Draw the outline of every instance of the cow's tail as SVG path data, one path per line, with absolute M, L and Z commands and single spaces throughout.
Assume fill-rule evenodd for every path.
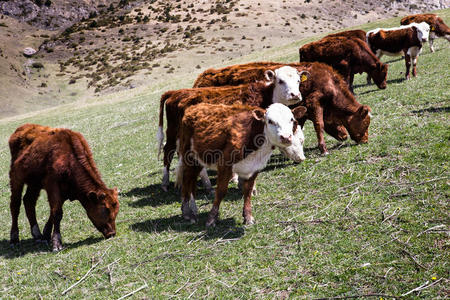
M 166 100 L 171 96 L 171 92 L 165 92 L 161 97 L 160 101 L 159 120 L 159 125 L 157 134 L 158 148 L 158 160 L 160 157 L 161 151 L 163 146 L 164 138 L 163 126 L 164 120 L 163 122 L 164 116 L 164 108 Z

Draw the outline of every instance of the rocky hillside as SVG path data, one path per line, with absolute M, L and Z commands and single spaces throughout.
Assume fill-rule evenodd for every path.
M 311 0 L 289 1 L 231 0 L 197 1 L 189 0 L 119 0 L 115 1 L 97 0 L 71 1 L 67 0 L 16 0 L 12 1 L 0 1 L 0 35 L 4 43 L 0 44 L 0 70 L 8 80 L 6 85 L 0 89 L 0 101 L 7 109 L 0 111 L 0 117 L 77 100 L 81 98 L 165 80 L 174 73 L 187 74 L 200 71 L 208 66 L 224 64 L 229 60 L 259 50 L 288 43 L 306 37 L 368 22 L 373 20 L 449 7 L 449 1 L 373 1 Z M 24 48 L 32 46 L 40 51 L 29 59 L 21 54 Z

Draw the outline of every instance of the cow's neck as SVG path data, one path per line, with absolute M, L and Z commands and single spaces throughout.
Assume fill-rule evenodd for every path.
M 249 84 L 246 104 L 253 106 L 257 106 L 262 108 L 266 108 L 272 104 L 273 104 L 273 100 L 274 84 L 269 84 L 260 81 Z
M 264 125 L 264 129 L 255 134 L 252 134 L 250 141 L 253 142 L 244 148 L 256 147 L 255 149 L 245 155 L 244 152 L 244 158 L 237 163 L 233 165 L 232 170 L 236 173 L 242 178 L 247 179 L 251 177 L 256 172 L 260 171 L 266 166 L 269 159 L 275 147 L 270 143 L 266 137 L 266 128 Z

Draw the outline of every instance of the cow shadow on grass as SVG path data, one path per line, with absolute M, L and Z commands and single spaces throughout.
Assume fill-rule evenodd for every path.
M 142 207 L 149 206 L 156 207 L 164 205 L 168 205 L 176 202 L 180 202 L 180 192 L 171 181 L 167 192 L 163 191 L 160 184 L 151 184 L 145 187 L 136 187 L 126 192 L 120 193 L 120 196 L 127 197 L 137 197 L 138 199 L 129 203 L 129 206 L 134 207 Z M 273 154 L 263 171 L 265 171 L 292 166 L 298 164 L 293 161 L 285 157 L 281 154 Z M 226 195 L 223 201 L 239 201 L 242 197 L 242 191 L 234 184 L 230 184 Z M 205 189 L 203 187 L 199 179 L 197 182 L 197 190 L 196 197 L 197 199 L 206 198 L 212 202 L 214 198 L 214 192 L 210 193 Z M 210 179 L 212 186 L 215 187 L 217 178 L 217 172 L 212 170 L 208 170 L 208 176 Z M 312 148 L 304 152 L 312 151 L 317 148 Z
M 138 199 L 128 204 L 129 206 L 138 208 L 148 206 L 156 207 L 164 205 L 168 205 L 173 203 L 180 202 L 181 192 L 175 187 L 171 181 L 168 192 L 163 191 L 160 184 L 152 184 L 146 187 L 136 187 L 127 192 L 121 194 L 122 196 L 131 197 L 138 197 Z M 236 201 L 242 199 L 242 192 L 236 187 L 230 186 L 228 189 L 227 194 L 223 200 L 226 201 Z M 198 181 L 197 185 L 196 199 L 202 199 L 207 198 L 212 202 L 214 198 L 214 192 L 210 193 L 201 186 L 201 182 Z M 212 186 L 215 187 L 216 183 L 216 176 L 215 172 L 208 173 Z
M 51 245 L 43 242 L 36 242 L 31 238 L 23 239 L 17 244 L 13 246 L 9 243 L 9 240 L 0 240 L 0 257 L 7 259 L 12 259 L 16 258 L 21 257 L 27 254 L 44 254 L 51 253 L 52 251 Z M 71 243 L 65 243 L 63 239 L 63 251 L 65 250 L 77 248 L 81 246 L 85 246 L 97 243 L 105 238 L 99 237 L 92 237 L 92 236 L 83 240 Z
M 446 112 L 446 113 L 450 112 L 450 107 L 448 106 L 444 107 L 431 107 L 423 109 L 418 110 L 414 110 L 411 112 L 417 114 L 430 113 L 439 113 Z
M 181 215 L 147 220 L 130 225 L 130 229 L 137 232 L 145 232 L 149 233 L 169 231 L 186 232 L 196 232 L 200 233 L 194 238 L 194 240 L 198 239 L 209 240 L 220 238 L 225 239 L 237 239 L 243 236 L 245 232 L 245 226 L 236 224 L 235 218 L 220 219 L 216 222 L 216 226 L 212 228 L 206 228 L 205 226 L 208 215 L 208 212 L 203 212 L 198 215 L 198 222 L 194 224 L 184 220 Z
M 355 96 L 358 95 L 358 96 L 375 92 L 381 90 L 374 84 L 372 83 L 368 85 L 373 85 L 374 89 L 362 92 L 355 94 Z M 402 77 L 403 78 L 390 79 L 386 81 L 387 85 L 389 86 L 390 84 L 401 83 L 405 81 L 406 79 Z M 355 84 L 354 87 L 354 89 L 368 86 L 367 82 L 362 84 Z

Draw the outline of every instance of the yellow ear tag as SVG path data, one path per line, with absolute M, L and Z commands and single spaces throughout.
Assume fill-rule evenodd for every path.
M 434 31 L 435 29 L 435 27 L 433 26 L 431 26 L 431 31 Z
M 307 80 L 307 76 L 306 75 L 302 75 L 301 78 L 301 82 L 303 82 Z

